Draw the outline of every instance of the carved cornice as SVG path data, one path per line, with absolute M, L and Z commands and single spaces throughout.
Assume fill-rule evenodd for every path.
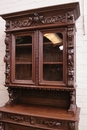
M 18 17 L 24 16 L 28 16 L 30 14 L 37 13 L 35 12 L 39 13 L 37 12 L 43 13 L 56 11 L 59 12 L 63 12 L 61 11 L 65 12 L 66 10 L 71 11 L 75 12 L 74 13 L 75 20 L 79 17 L 80 13 L 79 4 L 79 2 L 71 2 L 73 3 L 69 3 L 58 5 L 57 5 L 46 7 L 34 9 L 22 11 L 20 12 L 16 12 L 8 14 L 2 14 L 1 17 L 6 20 L 7 19 Z

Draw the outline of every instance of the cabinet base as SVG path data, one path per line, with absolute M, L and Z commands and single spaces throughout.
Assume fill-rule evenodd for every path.
M 4 106 L 0 108 L 0 125 L 3 129 L 4 130 L 23 130 L 21 129 L 26 130 L 78 130 L 78 126 L 79 118 L 80 108 L 77 108 L 76 112 L 75 114 L 71 114 L 65 109 L 61 109 L 57 107 L 38 106 L 34 105 L 16 105 L 12 106 Z

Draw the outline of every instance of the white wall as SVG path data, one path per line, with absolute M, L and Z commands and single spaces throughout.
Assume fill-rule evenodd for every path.
M 79 18 L 76 23 L 77 30 L 76 45 L 77 46 L 76 51 L 76 58 L 77 64 L 76 62 L 77 74 L 77 86 L 78 84 L 77 91 L 77 106 L 81 107 L 80 119 L 79 126 L 79 130 L 87 130 L 87 95 L 87 7 L 87 0 L 78 0 L 80 3 L 80 8 L 81 14 Z M 7 13 L 15 12 L 33 8 L 43 7 L 46 6 L 59 4 L 64 3 L 74 2 L 77 0 L 52 0 L 54 1 L 50 0 L 0 0 L 0 14 Z M 5 66 L 3 60 L 3 58 L 5 54 L 5 46 L 4 42 L 5 34 L 4 32 L 5 28 L 5 21 L 0 18 L 0 106 L 4 105 L 4 104 L 8 99 L 8 94 L 6 88 L 4 86 L 4 80 L 5 74 L 4 76 Z

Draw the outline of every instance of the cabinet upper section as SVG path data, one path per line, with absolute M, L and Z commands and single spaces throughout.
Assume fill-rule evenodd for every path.
M 75 21 L 79 16 L 80 15 L 79 4 L 78 2 L 74 2 L 76 3 L 72 3 L 60 5 L 52 6 L 43 8 L 39 8 L 31 10 L 24 11 L 18 12 L 7 14 L 5 14 L 1 15 L 2 18 L 6 20 L 6 31 L 13 31 L 22 30 L 42 28 L 52 27 L 53 25 L 53 27 L 60 26 L 65 26 L 70 25 L 75 23 Z
M 6 62 L 5 79 L 5 85 L 7 86 L 26 87 L 51 88 L 53 89 L 58 88 L 62 88 L 66 89 L 70 88 L 74 88 L 75 84 L 76 76 L 75 71 L 76 73 L 75 66 L 75 30 L 76 32 L 75 26 L 75 22 L 77 18 L 78 18 L 80 14 L 79 8 L 79 4 L 80 3 L 76 2 L 74 3 L 66 4 L 36 9 L 19 12 L 1 15 L 4 20 L 5 18 L 6 22 L 6 36 L 5 40 L 6 48 L 6 54 L 4 60 Z

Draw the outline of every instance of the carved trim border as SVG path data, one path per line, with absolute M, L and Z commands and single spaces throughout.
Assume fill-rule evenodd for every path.
M 40 117 L 28 116 L 15 114 L 9 113 L 3 113 L 3 122 L 4 120 L 13 121 L 14 123 L 18 122 L 19 124 L 23 124 L 23 123 L 27 125 L 25 126 L 35 126 L 41 128 L 41 127 L 44 128 L 42 127 L 47 128 L 52 128 L 59 129 L 57 128 L 61 129 L 62 128 L 63 129 L 69 127 L 68 122 L 68 121 L 59 120 L 53 119 L 49 119 Z
M 67 23 L 73 22 L 75 18 L 74 19 L 74 14 L 72 11 L 64 14 L 60 14 L 51 16 L 47 16 L 45 17 L 43 13 L 43 15 L 39 15 L 39 13 L 36 13 L 38 12 L 32 14 L 32 18 L 31 16 L 27 16 L 29 17 L 25 19 L 16 20 L 16 19 L 12 21 L 8 21 L 7 19 L 6 24 L 6 30 L 12 29 L 16 29 L 25 27 L 36 26 L 50 24 L 59 24 L 59 23 L 63 24 L 69 22 Z

